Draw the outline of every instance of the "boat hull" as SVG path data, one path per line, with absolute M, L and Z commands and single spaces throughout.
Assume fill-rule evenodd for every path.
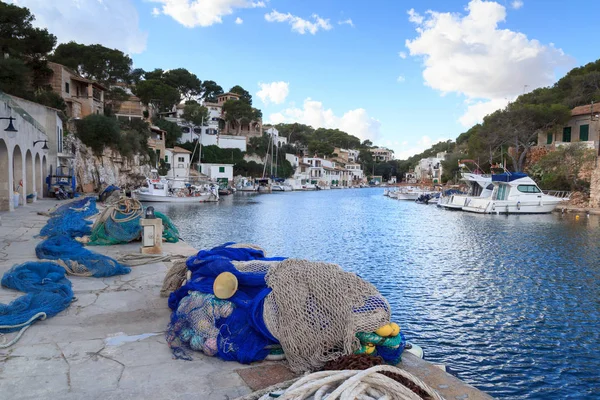
M 145 194 L 143 193 L 134 193 L 134 198 L 140 201 L 145 202 L 177 203 L 191 203 L 212 202 L 216 202 L 219 200 L 212 194 L 203 194 L 199 196 L 189 197 L 167 196 Z
M 507 201 L 495 201 L 487 199 L 473 199 L 466 204 L 461 210 L 468 212 L 486 214 L 544 214 L 551 213 L 557 206 L 560 203 L 561 199 L 546 199 L 542 201 L 525 201 L 521 202 Z

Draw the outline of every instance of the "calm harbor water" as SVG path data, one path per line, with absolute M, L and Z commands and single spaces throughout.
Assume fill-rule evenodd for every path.
M 382 196 L 383 189 L 355 189 L 312 192 L 291 192 L 268 195 L 238 194 L 224 198 L 217 204 L 159 205 L 155 208 L 168 214 L 178 226 L 183 238 L 196 248 L 207 248 L 230 241 L 255 243 L 266 249 L 268 254 L 333 262 L 373 283 L 392 304 L 393 316 L 409 339 L 422 346 L 429 361 L 446 364 L 460 378 L 498 398 L 600 398 L 600 219 L 594 216 L 552 215 L 494 216 L 445 211 L 435 207 L 394 200 Z

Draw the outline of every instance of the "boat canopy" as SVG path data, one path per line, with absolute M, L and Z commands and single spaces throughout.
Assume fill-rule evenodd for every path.
M 514 173 L 510 173 L 496 174 L 492 175 L 492 181 L 495 182 L 511 182 L 515 180 L 523 178 L 528 177 L 528 175 L 524 173 L 520 172 L 516 172 Z

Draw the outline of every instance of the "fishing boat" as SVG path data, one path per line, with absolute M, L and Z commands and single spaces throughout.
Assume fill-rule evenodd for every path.
M 566 200 L 561 198 L 545 194 L 540 190 L 535 181 L 524 173 L 512 173 L 506 172 L 502 174 L 492 175 L 491 179 L 493 187 L 492 195 L 488 198 L 469 198 L 462 208 L 463 211 L 490 214 L 540 214 L 552 212 L 561 201 Z
M 146 186 L 137 189 L 132 192 L 132 196 L 142 202 L 153 202 L 186 203 L 217 202 L 219 199 L 218 186 L 209 182 L 194 182 L 192 178 L 187 181 L 180 179 L 174 180 L 158 176 L 157 171 L 152 171 L 152 176 L 146 179 Z
M 434 192 L 427 191 L 422 188 L 409 186 L 405 187 L 401 187 L 396 191 L 390 193 L 390 197 L 394 198 L 398 200 L 406 200 L 415 201 L 422 195 L 434 193 Z M 392 197 L 391 193 L 395 193 Z

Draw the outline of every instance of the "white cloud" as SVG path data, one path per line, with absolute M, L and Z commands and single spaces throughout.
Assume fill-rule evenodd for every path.
M 450 93 L 463 94 L 466 98 L 480 101 L 479 105 L 473 105 L 461 119 L 463 123 L 473 121 L 476 116 L 480 120 L 485 114 L 475 115 L 479 112 L 490 112 L 492 106 L 500 105 L 505 98 L 513 98 L 522 93 L 525 85 L 532 89 L 552 84 L 555 80 L 554 69 L 559 65 L 567 63 L 571 60 L 560 50 L 550 45 L 545 45 L 518 32 L 498 28 L 499 23 L 504 22 L 506 17 L 506 7 L 491 1 L 471 0 L 466 9 L 468 15 L 427 11 L 425 18 L 412 10 L 408 11 L 410 21 L 416 24 L 417 38 L 405 42 L 411 56 L 423 56 L 424 66 L 423 77 L 426 85 L 438 90 L 443 94 Z
M 287 122 L 291 123 L 296 122 L 306 124 L 316 128 L 322 127 L 335 129 L 336 128 L 358 137 L 362 140 L 368 139 L 373 141 L 379 137 L 381 122 L 369 116 L 366 110 L 361 108 L 348 111 L 341 116 L 336 116 L 331 109 L 325 109 L 321 102 L 307 98 L 304 103 L 302 108 L 290 108 L 286 109 L 281 112 L 269 115 L 269 122 L 273 124 Z
M 157 17 L 160 15 L 160 10 L 157 8 L 155 6 L 152 10 L 152 16 Z
M 407 57 L 407 56 L 406 52 L 401 51 L 401 52 L 398 53 L 398 56 L 403 59 L 406 59 Z
M 29 8 L 36 18 L 34 25 L 46 28 L 57 37 L 59 43 L 74 41 L 85 44 L 101 44 L 110 48 L 116 48 L 127 53 L 141 53 L 146 49 L 147 33 L 140 30 L 138 13 L 131 0 L 79 0 L 75 2 L 71 0 L 8 0 L 8 2 Z
M 349 26 L 353 27 L 355 26 L 352 20 L 353 19 L 348 18 L 348 19 L 341 21 L 338 22 L 339 25 L 343 25 L 344 24 L 351 25 Z
M 398 75 L 397 82 L 401 83 L 405 82 L 405 77 L 401 75 L 399 77 Z
M 510 101 L 507 99 L 491 99 L 493 100 L 478 101 L 469 104 L 465 113 L 459 118 L 459 122 L 466 127 L 470 127 L 482 121 L 484 116 L 490 114 L 499 109 L 506 107 Z
M 407 13 L 409 16 L 409 21 L 418 24 L 422 24 L 424 19 L 423 16 L 422 16 L 416 12 L 415 11 L 414 9 L 411 9 L 407 11 Z
M 218 23 L 222 23 L 223 17 L 234 13 L 236 9 L 251 8 L 263 8 L 266 6 L 263 1 L 253 2 L 249 0 L 150 0 L 151 2 L 162 3 L 161 13 L 170 16 L 185 27 L 192 28 L 197 26 L 206 27 Z
M 243 24 L 243 19 L 239 17 L 237 17 L 235 21 L 235 24 Z
M 326 30 L 332 29 L 332 25 L 330 24 L 329 19 L 320 18 L 316 13 L 311 16 L 313 20 L 312 22 L 293 15 L 290 13 L 284 14 L 274 10 L 270 13 L 265 14 L 265 20 L 269 22 L 288 22 L 292 27 L 292 31 L 302 34 L 308 32 L 314 35 L 321 29 Z
M 282 104 L 288 96 L 289 92 L 289 82 L 278 81 L 280 82 L 264 83 L 259 83 L 260 91 L 257 92 L 257 96 L 261 99 L 264 104 L 268 104 L 270 102 L 276 104 Z
M 523 1 L 519 0 L 514 0 L 513 2 L 512 0 L 511 7 L 516 10 L 517 10 L 523 7 L 524 3 Z

